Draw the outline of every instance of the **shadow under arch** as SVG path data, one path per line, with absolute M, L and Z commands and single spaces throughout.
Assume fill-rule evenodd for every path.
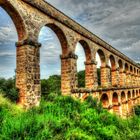
M 21 41 L 25 39 L 26 37 L 26 28 L 24 22 L 24 20 L 16 8 L 8 1 L 5 1 L 1 2 L 0 0 L 0 7 L 2 7 L 8 14 L 14 23 L 14 24 L 16 28 L 18 37 L 18 41 Z
M 133 89 L 132 93 L 132 97 L 135 98 L 135 91 Z
M 128 91 L 128 100 L 132 99 L 131 98 L 131 93 L 132 92 Z
M 124 91 L 122 91 L 121 94 L 121 102 L 127 101 L 126 100 L 126 96 Z
M 112 103 L 113 107 L 112 108 L 114 113 L 118 114 L 119 115 L 120 114 L 120 110 L 119 101 L 118 94 L 115 92 L 114 91 L 112 98 Z
M 133 73 L 133 69 L 132 65 L 130 65 L 130 69 L 131 75 Z
M 127 63 L 125 63 L 125 72 L 128 72 L 129 68 Z
M 109 106 L 109 99 L 107 94 L 106 93 L 102 94 L 101 98 L 100 99 L 100 100 L 102 104 L 103 108 L 108 108 Z
M 118 95 L 115 91 L 113 94 L 112 101 L 113 106 L 114 105 L 117 105 L 119 101 L 118 100 Z
M 119 67 L 119 71 L 122 71 L 123 69 L 123 63 L 121 59 L 119 59 L 118 63 Z

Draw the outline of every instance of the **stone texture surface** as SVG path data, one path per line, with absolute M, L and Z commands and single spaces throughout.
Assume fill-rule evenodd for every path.
M 28 108 L 39 105 L 41 95 L 40 80 L 40 55 L 39 50 L 41 45 L 38 41 L 40 31 L 43 26 L 47 26 L 55 32 L 59 39 L 61 44 L 62 49 L 61 62 L 61 77 L 62 75 L 61 84 L 61 90 L 63 95 L 70 95 L 77 98 L 86 99 L 90 95 L 102 101 L 104 108 L 108 109 L 111 112 L 115 112 L 121 116 L 127 116 L 132 113 L 132 109 L 135 104 L 140 104 L 140 67 L 132 60 L 114 48 L 98 37 L 93 34 L 71 19 L 59 11 L 43 0 L 0 0 L 0 6 L 5 9 L 12 19 L 15 24 L 17 30 L 18 36 L 18 42 L 16 43 L 17 49 L 17 57 L 16 80 L 16 85 L 19 90 L 19 102 L 23 107 Z M 82 45 L 85 52 L 86 60 L 85 65 L 85 69 L 86 77 L 85 75 L 86 87 L 84 88 L 78 88 L 77 71 L 77 58 L 78 58 L 75 54 L 75 49 L 78 42 Z M 97 80 L 96 56 L 96 52 L 98 52 L 101 60 L 101 85 L 99 88 Z M 112 67 L 108 66 L 110 59 Z M 122 98 L 123 91 L 125 93 Z M 114 97 L 114 92 L 116 93 Z

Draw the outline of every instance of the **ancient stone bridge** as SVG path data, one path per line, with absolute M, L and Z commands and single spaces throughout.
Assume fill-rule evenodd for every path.
M 17 54 L 16 61 L 17 59 L 16 78 L 16 85 L 19 90 L 19 103 L 25 107 L 29 107 L 39 105 L 41 95 L 40 78 L 40 49 L 41 45 L 38 41 L 39 33 L 43 26 L 46 26 L 50 28 L 55 32 L 59 39 L 61 44 L 62 49 L 61 62 L 61 90 L 63 95 L 69 95 L 83 99 L 90 95 L 96 97 L 102 101 L 103 107 L 122 116 L 129 115 L 132 111 L 133 106 L 140 103 L 140 67 L 136 63 L 120 52 L 95 35 L 87 30 L 83 27 L 55 8 L 43 0 L 0 0 L 0 6 L 9 14 L 13 21 L 16 27 L 18 35 L 18 41 L 16 44 L 17 48 Z M 75 47 L 78 42 L 83 46 L 85 53 L 86 57 L 85 68 L 85 88 L 78 88 L 77 75 L 77 58 L 78 58 L 75 54 Z M 95 58 L 97 51 L 99 55 L 101 60 L 101 83 L 100 88 L 97 81 L 97 71 Z M 111 68 L 109 65 L 109 60 L 111 63 Z

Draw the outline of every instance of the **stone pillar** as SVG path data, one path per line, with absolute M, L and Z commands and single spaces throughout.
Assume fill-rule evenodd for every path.
M 114 70 L 113 69 L 111 73 L 112 81 L 112 86 L 117 87 L 119 84 L 119 69 L 118 68 Z
M 77 74 L 77 62 L 78 56 L 74 54 L 70 54 L 67 56 L 61 56 L 61 89 L 62 95 L 70 95 L 73 88 L 74 89 L 78 87 Z
M 108 65 L 104 67 L 103 65 L 100 70 L 101 70 L 101 85 L 102 87 L 106 87 L 106 88 L 111 86 L 111 70 L 110 66 L 109 67 Z
M 122 109 L 121 100 L 121 96 L 119 94 L 118 98 L 118 102 L 119 110 L 119 116 L 122 116 Z
M 127 105 L 127 101 L 121 103 L 122 113 L 122 117 L 126 117 L 128 112 L 127 108 L 128 110 Z
M 93 89 L 91 88 L 95 88 L 95 90 L 98 86 L 97 77 L 97 68 L 96 67 L 97 63 L 93 60 L 90 62 L 85 62 L 85 82 L 86 88 Z
M 121 71 L 123 72 L 120 72 L 119 81 L 119 85 L 123 87 L 127 85 L 125 85 L 126 83 L 126 75 L 125 71 Z
M 131 116 L 132 113 L 133 101 L 130 99 L 128 101 L 128 111 Z
M 18 88 L 19 92 L 19 99 L 18 104 L 19 104 L 25 108 L 27 109 L 34 106 L 38 106 L 40 102 L 41 91 L 40 84 L 40 64 L 39 66 L 40 60 L 40 48 L 41 44 L 35 42 L 24 40 L 24 41 L 16 43 L 17 49 L 17 60 L 16 77 L 16 87 Z

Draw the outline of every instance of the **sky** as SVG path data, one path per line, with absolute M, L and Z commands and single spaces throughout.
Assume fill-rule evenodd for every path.
M 90 31 L 95 34 L 120 51 L 126 55 L 130 58 L 137 62 L 140 62 L 140 30 L 140 0 L 64 0 L 45 0 L 67 15 L 79 23 Z M 17 35 L 16 30 L 12 21 L 5 11 L 0 7 L 0 77 L 3 77 L 7 78 L 11 77 L 15 74 L 16 62 L 16 50 L 15 43 L 17 40 Z M 39 42 L 43 44 L 40 51 L 41 55 L 41 78 L 47 78 L 53 74 L 60 74 L 61 70 L 60 53 L 61 55 L 61 46 L 59 41 L 57 37 L 53 31 L 47 27 L 43 27 L 40 33 Z M 77 44 L 75 53 L 78 55 L 78 70 L 84 69 L 85 54 L 81 45 Z

